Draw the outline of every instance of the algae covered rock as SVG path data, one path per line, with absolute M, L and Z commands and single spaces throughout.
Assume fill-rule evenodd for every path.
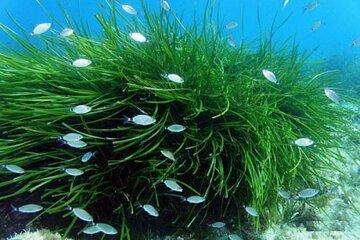
M 51 231 L 47 230 L 38 230 L 33 232 L 29 231 L 26 231 L 21 233 L 15 234 L 16 235 L 7 239 L 8 240 L 72 240 L 68 238 L 64 238 L 58 233 L 52 233 Z

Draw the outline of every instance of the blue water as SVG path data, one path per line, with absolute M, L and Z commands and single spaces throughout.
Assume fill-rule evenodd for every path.
M 220 12 L 221 19 L 225 22 L 232 20 L 239 21 L 244 20 L 244 28 L 238 28 L 235 32 L 235 39 L 256 40 L 259 36 L 259 27 L 257 19 L 257 12 L 260 12 L 261 23 L 263 30 L 269 29 L 274 17 L 278 12 L 278 22 L 290 16 L 289 22 L 279 31 L 276 40 L 283 40 L 296 35 L 296 39 L 300 44 L 302 50 L 311 50 L 318 47 L 318 51 L 314 54 L 321 57 L 327 57 L 335 54 L 339 54 L 351 56 L 356 56 L 360 55 L 360 47 L 355 48 L 350 45 L 354 39 L 360 38 L 360 0 L 324 0 L 320 1 L 320 6 L 313 11 L 304 13 L 303 8 L 312 0 L 291 0 L 285 9 L 282 8 L 283 0 L 218 0 L 217 8 Z M 49 21 L 50 17 L 43 11 L 36 0 L 0 0 L 0 22 L 12 27 L 15 27 L 7 14 L 7 10 L 11 15 L 30 32 L 37 23 Z M 63 6 L 68 11 L 70 15 L 76 19 L 84 19 L 92 26 L 96 29 L 96 21 L 93 17 L 105 3 L 104 1 L 76 0 L 42 0 L 41 2 L 47 11 L 59 19 L 63 19 L 59 8 L 59 4 Z M 175 11 L 184 13 L 185 21 L 192 19 L 193 13 L 202 13 L 205 6 L 206 0 L 182 0 L 180 1 L 170 0 L 170 3 Z M 321 20 L 324 24 L 318 31 L 312 33 L 311 29 L 313 21 Z M 159 0 L 145 0 L 153 9 L 159 9 Z M 135 6 L 139 6 L 139 1 L 135 0 L 130 0 L 126 1 L 119 1 L 123 4 L 126 3 Z M 0 37 L 2 41 L 7 40 L 5 35 L 1 32 Z

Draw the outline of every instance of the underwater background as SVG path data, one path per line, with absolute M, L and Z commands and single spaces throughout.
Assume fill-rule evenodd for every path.
M 205 23 L 209 30 L 216 24 L 222 26 L 232 21 L 238 22 L 239 26 L 232 31 L 232 35 L 237 43 L 245 42 L 255 49 L 259 47 L 261 39 L 270 37 L 269 31 L 274 21 L 278 23 L 284 22 L 283 26 L 277 30 L 273 40 L 274 44 L 286 42 L 295 42 L 300 45 L 298 51 L 311 53 L 300 72 L 313 75 L 317 72 L 334 71 L 334 81 L 332 86 L 349 96 L 349 101 L 358 102 L 360 94 L 360 44 L 352 44 L 360 38 L 360 0 L 321 0 L 317 1 L 305 0 L 290 0 L 286 7 L 283 7 L 284 1 L 280 0 L 218 0 L 213 6 L 216 13 L 218 22 Z M 360 206 L 356 199 L 360 196 L 357 189 L 360 183 L 359 152 L 360 144 L 359 140 L 360 118 L 359 107 L 351 105 L 350 121 L 354 124 L 351 131 L 354 136 L 344 138 L 343 145 L 351 148 L 347 152 L 343 149 L 337 153 L 344 159 L 337 167 L 345 169 L 345 175 L 324 173 L 329 178 L 335 178 L 345 185 L 346 190 L 355 194 L 349 197 L 355 202 L 348 201 L 349 195 L 341 190 L 335 198 L 326 199 L 329 203 L 315 213 L 304 205 L 296 207 L 299 218 L 289 213 L 288 219 L 296 218 L 296 222 L 288 225 L 288 222 L 272 226 L 274 230 L 269 230 L 268 235 L 259 233 L 258 229 L 246 231 L 247 235 L 236 232 L 232 235 L 226 230 L 204 230 L 201 238 L 194 237 L 193 233 L 183 234 L 173 238 L 150 234 L 152 239 L 222 239 L 264 239 L 268 240 L 285 239 L 360 239 L 359 210 L 349 210 L 350 207 L 355 209 Z M 101 26 L 94 16 L 107 8 L 105 1 L 75 0 L 0 0 L 0 23 L 12 28 L 17 29 L 14 19 L 24 28 L 26 32 L 30 33 L 38 23 L 48 22 L 50 18 L 63 19 L 63 13 L 61 9 L 65 9 L 71 19 L 86 22 L 94 35 L 100 32 Z M 182 19 L 185 26 L 194 24 L 194 13 L 196 24 L 200 25 L 204 24 L 202 15 L 207 7 L 207 0 L 170 0 L 171 7 Z M 10 39 L 7 33 L 0 31 L 0 40 L 6 47 L 18 49 L 20 45 Z M 23 230 L 12 226 L 12 231 L 8 231 L 9 223 L 0 227 L 0 239 L 5 239 L 14 233 Z M 159 0 L 144 0 L 151 11 L 159 11 Z M 136 0 L 115 1 L 119 4 L 129 4 L 137 9 L 141 9 L 141 4 Z M 330 235 L 321 235 L 325 228 L 320 227 L 313 222 L 321 222 L 328 225 Z M 306 5 L 317 2 L 318 6 L 310 11 L 306 9 Z M 103 239 L 123 239 L 109 236 L 104 235 Z M 26 221 L 29 219 L 16 216 L 17 221 Z M 283 229 L 287 230 L 291 224 L 291 229 L 283 234 L 279 234 Z M 79 239 L 97 239 L 80 235 Z M 32 239 L 27 236 L 23 238 L 16 236 L 12 239 Z M 324 220 L 323 213 L 330 216 L 330 220 Z M 338 234 L 350 230 L 349 236 Z M 51 229 L 52 221 L 44 226 Z M 140 10 L 139 19 L 145 19 Z M 30 39 L 36 46 L 38 40 Z M 73 234 L 67 237 L 78 239 Z M 252 228 L 246 225 L 245 230 Z M 276 64 L 281 65 L 281 60 Z M 319 205 L 324 204 L 319 200 Z M 130 238 L 137 240 L 142 238 Z M 10 224 L 15 222 L 11 219 Z M 321 24 L 316 26 L 320 20 Z
M 296 35 L 296 41 L 298 41 L 303 50 L 311 50 L 318 48 L 314 56 L 327 57 L 336 54 L 345 55 L 351 57 L 360 55 L 360 48 L 353 48 L 351 44 L 353 40 L 359 38 L 360 27 L 359 22 L 360 3 L 356 0 L 347 0 L 339 1 L 335 0 L 317 1 L 321 5 L 313 11 L 309 12 L 304 11 L 304 7 L 313 1 L 303 0 L 290 1 L 285 9 L 282 9 L 283 4 L 282 0 L 222 0 L 217 2 L 217 9 L 220 14 L 220 20 L 227 22 L 233 20 L 239 22 L 243 21 L 242 28 L 236 30 L 234 34 L 237 39 L 256 40 L 259 36 L 258 11 L 262 27 L 269 28 L 276 14 L 280 20 L 290 17 L 285 27 L 281 28 L 277 38 L 284 40 Z M 46 15 L 42 10 L 35 0 L 30 0 L 24 1 L 2 0 L 0 3 L 0 21 L 10 27 L 14 25 L 6 13 L 8 12 L 22 24 L 24 28 L 31 30 L 37 22 L 42 22 L 48 19 Z M 61 12 L 59 9 L 59 4 L 63 6 L 71 16 L 77 19 L 84 19 L 95 31 L 98 24 L 93 15 L 99 12 L 98 6 L 102 5 L 101 1 L 73 0 L 43 0 L 41 2 L 46 9 L 57 18 L 61 19 Z M 202 0 L 185 0 L 171 2 L 173 8 L 183 14 L 185 21 L 191 21 L 194 13 L 202 13 L 205 8 L 206 1 Z M 322 21 L 323 25 L 315 32 L 311 31 L 312 26 L 315 21 Z M 153 8 L 158 8 L 159 0 L 147 0 L 146 3 Z M 131 4 L 135 7 L 139 7 L 138 1 L 117 1 L 123 4 Z M 0 33 L 0 39 L 6 39 L 5 33 Z M 203 21 L 199 18 L 199 24 Z

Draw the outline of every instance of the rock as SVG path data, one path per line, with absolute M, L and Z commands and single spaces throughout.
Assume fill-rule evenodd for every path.
M 72 240 L 70 239 L 65 239 L 60 236 L 61 235 L 57 233 L 53 233 L 48 230 L 38 230 L 34 232 L 26 231 L 18 234 L 14 234 L 16 235 L 7 239 L 9 240 Z

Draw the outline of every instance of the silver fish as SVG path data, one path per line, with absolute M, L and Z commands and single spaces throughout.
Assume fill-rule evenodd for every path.
M 352 45 L 353 46 L 360 46 L 360 38 L 358 39 L 353 40 Z
M 294 144 L 300 147 L 306 147 L 310 146 L 314 144 L 314 141 L 308 138 L 300 138 L 296 140 L 295 139 Z
M 102 232 L 105 234 L 110 235 L 116 235 L 118 232 L 114 227 L 108 224 L 104 223 L 97 223 L 95 226 Z
M 169 11 L 171 10 L 170 4 L 165 0 L 160 0 L 160 4 L 163 9 L 168 12 Z
M 46 32 L 51 28 L 52 24 L 50 23 L 42 23 L 37 25 L 36 25 L 31 34 L 32 36 L 36 35 L 40 35 L 45 33 Z
M 233 36 L 234 35 L 228 35 L 227 39 L 228 43 L 231 47 L 236 48 L 237 46 L 236 42 Z
M 164 182 L 165 186 L 169 188 L 171 190 L 177 192 L 183 192 L 183 189 L 182 188 L 176 181 L 172 180 L 165 180 Z
M 131 15 L 137 15 L 137 11 L 136 10 L 133 6 L 125 4 L 123 4 L 122 7 L 123 10 L 127 13 Z
M 286 199 L 290 199 L 291 196 L 290 193 L 284 190 L 278 190 L 278 195 L 283 198 Z
M 309 3 L 304 7 L 304 11 L 312 11 L 314 10 L 320 5 L 318 1 L 314 1 Z
M 246 212 L 252 216 L 255 217 L 259 217 L 259 215 L 256 209 L 252 207 L 248 206 L 246 207 L 245 208 Z
M 340 97 L 339 97 L 335 91 L 328 88 L 325 88 L 324 91 L 326 96 L 332 101 L 336 103 L 340 103 L 341 101 Z
M 69 168 L 65 169 L 65 171 L 68 175 L 76 177 L 79 176 L 83 175 L 84 173 L 82 170 L 74 168 Z
M 58 34 L 62 37 L 68 37 L 74 34 L 74 30 L 70 28 L 65 28 Z
M 84 233 L 90 235 L 92 235 L 100 232 L 100 229 L 95 225 L 93 226 L 88 227 L 81 231 Z
M 205 201 L 205 198 L 201 196 L 195 195 L 193 196 L 191 196 L 185 199 L 186 201 L 193 204 L 197 204 L 201 203 Z
M 268 70 L 264 69 L 263 68 L 262 72 L 265 78 L 271 82 L 276 84 L 280 83 L 279 82 L 274 73 Z
M 83 142 L 85 141 L 79 140 L 77 141 L 70 141 L 66 142 L 67 145 L 74 148 L 83 148 L 87 146 L 87 143 Z
M 172 124 L 174 125 L 171 125 L 165 128 L 169 131 L 174 133 L 178 133 L 182 132 L 186 130 L 186 127 L 182 125 L 176 124 Z
M 134 32 L 129 34 L 130 38 L 137 42 L 142 43 L 143 43 L 147 42 L 147 38 L 142 34 L 138 32 Z
M 77 216 L 80 219 L 87 222 L 93 222 L 94 219 L 93 218 L 87 211 L 81 208 L 73 208 L 72 211 L 76 217 Z
M 174 155 L 171 151 L 167 150 L 161 150 L 160 153 L 161 151 L 162 155 L 171 160 L 174 161 L 176 160 Z
M 43 207 L 39 205 L 35 204 L 26 204 L 28 205 L 24 205 L 18 208 L 15 208 L 13 209 L 22 213 L 35 213 L 40 211 L 43 210 Z
M 307 189 L 301 190 L 298 194 L 299 197 L 302 198 L 311 198 L 315 196 L 319 193 L 319 190 L 318 189 L 308 188 Z
M 314 32 L 318 30 L 322 25 L 322 21 L 318 20 L 319 21 L 315 21 L 312 26 L 311 30 Z
M 235 234 L 229 234 L 228 236 L 229 240 L 243 240 L 239 235 Z
M 210 226 L 214 228 L 219 228 L 217 229 L 225 227 L 227 225 L 223 222 L 215 222 L 210 225 Z
M 155 123 L 156 121 L 156 119 L 148 115 L 142 114 L 140 114 L 135 116 L 131 118 L 126 119 L 128 120 L 126 121 L 131 122 L 138 125 L 145 126 L 151 125 Z
M 89 113 L 92 109 L 92 108 L 86 105 L 78 105 L 71 109 L 71 111 L 77 114 L 84 114 Z
M 150 215 L 154 217 L 158 217 L 159 215 L 158 211 L 153 206 L 149 204 L 146 204 L 141 207 Z
M 231 21 L 229 22 L 225 25 L 225 28 L 228 30 L 234 29 L 238 27 L 238 23 L 235 21 Z
M 75 133 L 69 133 L 65 135 L 62 138 L 63 140 L 67 142 L 78 141 L 84 138 L 83 137 L 81 134 Z
M 81 161 L 84 162 L 84 163 L 89 161 L 95 154 L 95 152 L 93 152 L 89 151 L 91 152 L 87 152 L 81 157 Z
M 82 58 L 78 59 L 77 59 L 72 62 L 72 65 L 77 68 L 82 68 L 87 67 L 92 64 L 92 61 L 88 59 Z
M 13 173 L 20 174 L 26 173 L 24 172 L 26 171 L 22 168 L 16 165 L 12 164 L 7 164 L 9 165 L 4 165 L 5 168 L 9 171 Z
M 184 81 L 184 79 L 178 75 L 173 73 L 171 74 L 166 74 L 162 75 L 162 76 L 170 81 L 174 82 L 175 83 L 183 83 Z

